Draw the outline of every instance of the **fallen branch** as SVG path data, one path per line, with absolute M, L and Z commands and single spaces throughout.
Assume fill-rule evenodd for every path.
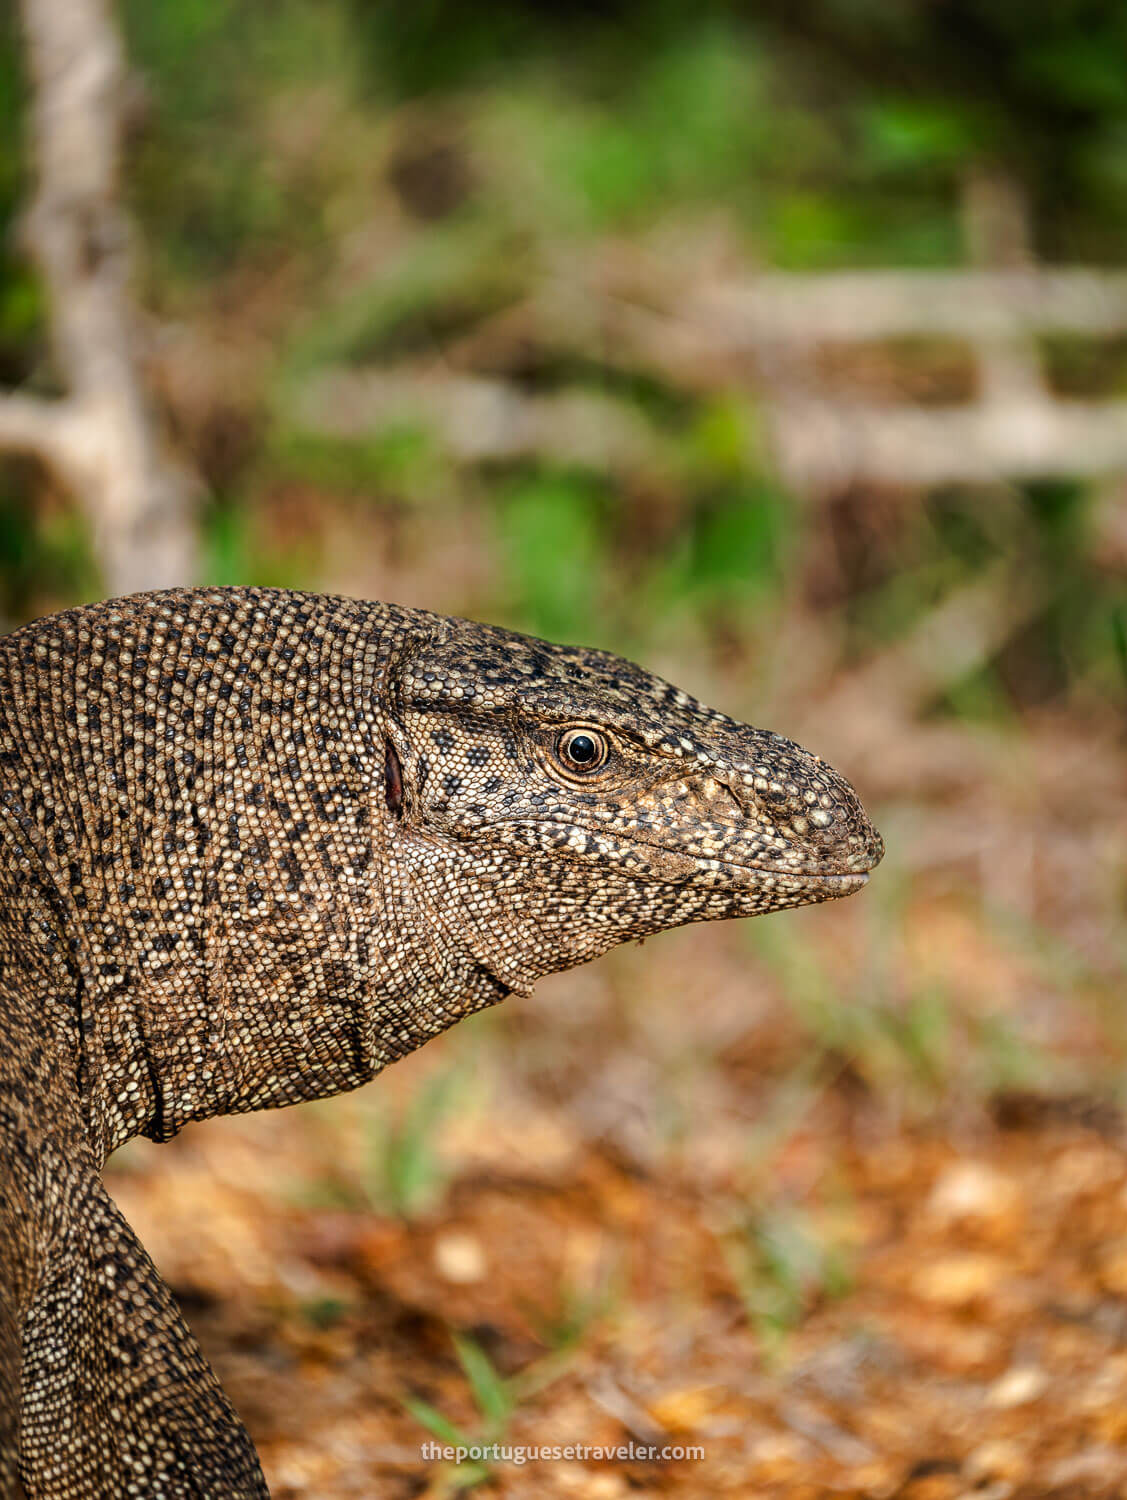
M 914 335 L 940 336 L 976 341 L 1024 337 L 1034 333 L 1070 333 L 1100 336 L 1127 330 L 1127 274 L 1090 269 L 1031 269 L 932 271 L 881 270 L 806 274 L 770 273 L 747 280 L 716 283 L 693 296 L 684 310 L 688 320 L 706 330 L 715 346 L 752 351 L 768 343 L 859 342 Z
M 946 483 L 1025 479 L 1046 476 L 1097 476 L 1127 471 L 1127 401 L 1067 402 L 1036 395 L 943 409 L 878 406 L 778 395 L 771 408 L 771 423 L 778 465 L 789 481 L 801 489 L 834 490 L 858 481 L 924 486 Z

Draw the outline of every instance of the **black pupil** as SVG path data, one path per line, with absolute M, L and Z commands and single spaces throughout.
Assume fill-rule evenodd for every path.
M 571 737 L 567 742 L 566 748 L 569 758 L 577 764 L 585 765 L 595 760 L 597 753 L 597 748 L 593 739 L 589 735 L 579 734 Z

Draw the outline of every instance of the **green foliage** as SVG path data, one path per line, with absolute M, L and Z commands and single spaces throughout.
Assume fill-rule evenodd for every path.
M 687 456 L 691 466 L 705 483 L 738 481 L 744 477 L 753 459 L 759 459 L 759 433 L 755 431 L 748 404 L 733 395 L 714 397 L 701 405 L 686 439 Z
M 497 1431 L 502 1429 L 510 1416 L 514 1405 L 508 1386 L 495 1369 L 482 1348 L 472 1339 L 464 1335 L 454 1334 L 455 1349 L 468 1381 L 476 1405 L 488 1430 Z
M 1088 487 L 1080 482 L 1065 480 L 1045 480 L 1027 483 L 1024 487 L 1024 500 L 1033 524 L 1037 545 L 1054 564 L 1059 565 L 1063 554 L 1077 555 L 1083 546 L 1086 515 L 1089 497 Z
M 45 306 L 41 284 L 25 266 L 11 266 L 7 274 L 0 279 L 0 350 L 7 348 L 17 349 L 21 343 L 29 342 L 43 324 L 45 317 Z
M 395 1120 L 385 1113 L 373 1120 L 368 1142 L 369 1172 L 367 1197 L 371 1205 L 407 1220 L 433 1207 L 447 1179 L 437 1147 L 437 1136 L 443 1122 L 454 1107 L 461 1091 L 456 1073 L 448 1072 L 431 1076 L 411 1097 L 404 1111 Z
M 747 942 L 778 983 L 807 1037 L 802 1066 L 794 1082 L 801 1108 L 809 1106 L 809 1087 L 825 1085 L 846 1071 L 853 1080 L 909 1118 L 927 1118 L 947 1106 L 953 1076 L 972 1096 L 987 1099 L 1016 1086 L 1052 1091 L 1062 1080 L 1057 1061 L 1026 1032 L 1021 1017 L 983 1009 L 980 996 L 971 1001 L 954 993 L 941 965 L 933 970 L 907 959 L 900 950 L 904 925 L 903 907 L 911 898 L 910 882 L 892 867 L 868 893 L 865 910 L 869 926 L 866 956 L 849 986 L 813 947 L 795 941 L 778 923 L 746 924 Z M 1045 984 L 1078 988 L 1081 975 L 1074 962 L 1065 974 L 1061 952 L 1010 913 L 997 912 L 993 922 L 999 936 L 1007 933 L 1014 952 L 1035 965 Z M 904 834 L 886 819 L 880 819 L 892 851 L 904 846 Z
M 736 614 L 744 619 L 775 597 L 782 581 L 794 520 L 793 504 L 775 484 L 750 479 L 717 487 L 698 500 L 686 516 L 678 537 L 668 556 L 659 563 L 653 576 L 649 600 L 652 608 L 683 608 L 715 619 Z
M 466 1449 L 483 1444 L 486 1440 L 477 1433 L 472 1433 L 446 1418 L 440 1410 L 420 1397 L 405 1394 L 400 1399 L 403 1407 L 428 1431 L 445 1446 Z M 478 1460 L 467 1460 L 458 1465 L 442 1465 L 443 1481 L 438 1493 L 456 1493 L 476 1487 L 489 1479 L 492 1471 L 485 1462 Z
M 776 488 L 762 484 L 720 495 L 698 510 L 692 544 L 691 578 L 698 589 L 712 599 L 726 601 L 753 599 L 780 581 L 783 540 L 788 514 L 787 503 Z
M 1090 336 L 1057 334 L 1044 337 L 1038 342 L 1047 381 L 1053 390 L 1064 397 L 1086 399 L 1100 399 L 1127 395 L 1127 337 L 1120 335 L 1110 338 L 1094 338 Z M 1123 156 L 1127 166 L 1127 139 Z
M 339 1157 L 339 1142 L 329 1134 L 331 1156 L 312 1179 L 296 1184 L 293 1192 L 300 1201 L 324 1207 L 389 1216 L 409 1221 L 426 1215 L 436 1208 L 447 1185 L 447 1171 L 440 1152 L 439 1135 L 450 1112 L 467 1098 L 465 1075 L 453 1069 L 431 1075 L 414 1090 L 405 1104 L 398 1108 L 379 1095 L 362 1117 L 362 1154 L 359 1159 Z M 331 1120 L 331 1112 L 313 1104 L 309 1113 L 314 1122 Z
M 1123 682 L 1124 688 L 1127 688 L 1127 602 L 1112 609 L 1109 620 L 1110 634 L 1114 646 L 1115 656 Z
M 124 0 L 122 17 L 131 61 L 151 85 L 151 113 L 135 145 L 128 183 L 146 227 L 149 251 L 163 282 L 212 278 L 225 271 L 234 257 L 245 256 L 260 265 L 296 249 L 315 254 L 325 237 L 328 215 L 336 199 L 334 171 L 339 158 L 305 150 L 288 156 L 278 151 L 278 115 L 293 126 L 296 114 L 318 138 L 309 94 L 328 79 L 333 89 L 348 92 L 352 58 L 342 0 L 279 0 L 268 6 L 246 6 L 235 0 L 183 0 L 160 5 Z
M 245 509 L 217 498 L 207 509 L 203 518 L 203 579 L 206 583 L 219 586 L 243 584 L 252 581 L 247 571 L 250 566 L 251 549 L 248 534 L 248 516 Z
M 878 967 L 862 990 L 843 995 L 837 975 L 827 971 L 815 951 L 753 933 L 752 939 L 759 952 L 768 956 L 811 1043 L 833 1069 L 848 1065 L 881 1097 L 903 1095 L 916 1109 L 932 1107 L 941 1090 L 951 1053 L 953 1025 L 949 1000 L 936 982 L 924 976 L 904 994 Z
M 976 132 L 971 129 L 971 121 L 933 100 L 896 96 L 880 98 L 862 104 L 859 123 L 862 148 L 871 167 L 879 171 L 912 173 L 956 168 L 975 156 Z
M 564 640 L 585 641 L 591 633 L 591 623 L 601 612 L 600 590 L 604 581 L 606 498 L 602 485 L 586 476 L 546 469 L 532 470 L 515 479 L 499 497 L 496 514 L 498 548 L 505 567 L 510 610 L 515 622 L 536 634 Z
M 333 1328 L 345 1318 L 350 1309 L 350 1305 L 344 1298 L 333 1296 L 321 1296 L 301 1302 L 300 1311 L 305 1321 L 318 1330 L 325 1330 Z
M 567 1353 L 580 1345 L 598 1320 L 605 1312 L 612 1298 L 612 1290 L 609 1284 L 600 1288 L 573 1286 L 565 1288 L 562 1306 L 549 1316 L 536 1318 L 537 1332 L 544 1344 L 558 1355 Z
M 11 223 L 27 181 L 25 144 L 26 101 L 23 72 L 20 59 L 15 7 L 0 8 L 0 240 Z
M 416 1396 L 401 1396 L 402 1404 L 421 1424 L 445 1445 L 466 1448 L 490 1445 L 501 1441 L 516 1404 L 511 1384 L 501 1377 L 480 1345 L 466 1335 L 455 1333 L 453 1338 L 456 1354 L 464 1372 L 479 1419 L 473 1430 L 468 1430 L 453 1422 L 430 1403 Z M 473 1488 L 487 1480 L 492 1472 L 487 1462 L 468 1460 L 456 1466 L 445 1466 L 443 1470 L 447 1492 L 456 1492 Z
M 739 1219 L 721 1238 L 722 1247 L 748 1315 L 759 1333 L 765 1358 L 772 1363 L 782 1356 L 787 1338 L 818 1300 L 839 1298 L 850 1289 L 852 1279 L 844 1250 L 821 1233 L 809 1215 L 790 1207 L 780 1206 Z
M 30 503 L 34 473 L 19 463 L 0 465 L 0 616 L 13 623 L 58 606 L 99 597 L 99 583 L 83 518 L 74 510 L 40 511 Z
M 201 519 L 201 582 L 213 585 L 246 585 L 299 588 L 307 584 L 311 560 L 306 554 L 262 547 L 256 536 L 255 515 L 248 505 L 232 497 L 217 495 L 205 506 Z
M 317 317 L 294 342 L 287 363 L 291 379 L 325 363 L 366 364 L 394 354 L 440 351 L 444 343 L 510 304 L 529 288 L 532 267 L 519 242 L 495 228 L 468 222 L 438 228 L 383 267 L 378 279 Z
M 887 122 L 870 141 L 880 153 L 873 165 L 901 170 L 901 147 L 925 154 L 925 165 L 965 166 L 976 161 L 1001 161 L 1032 190 L 1044 253 L 1050 258 L 1122 258 L 1127 241 L 1127 214 L 1122 193 L 1124 128 L 1127 123 L 1127 76 L 1118 64 L 1127 48 L 1127 12 L 1118 0 L 1067 0 L 1030 7 L 1007 0 L 958 0 L 938 7 L 921 0 L 895 6 L 864 0 L 845 5 L 825 0 L 803 10 L 801 26 L 793 8 L 770 7 L 770 28 L 809 68 L 821 68 L 850 97 L 882 92 L 882 80 L 896 79 L 899 98 L 910 98 L 913 120 Z
M 374 501 L 391 492 L 397 497 L 425 497 L 441 467 L 429 432 L 418 425 L 393 425 L 368 438 L 334 438 L 298 430 L 281 430 L 271 445 L 266 462 L 271 478 L 282 481 L 297 480 L 326 493 L 351 496 Z
M 612 99 L 559 98 L 545 111 L 543 97 L 526 96 L 523 111 L 533 130 L 539 126 L 549 180 L 571 191 L 578 224 L 594 230 L 630 223 L 659 211 L 672 198 L 687 204 L 724 194 L 749 206 L 755 199 L 748 167 L 762 156 L 767 135 L 758 58 L 753 48 L 739 45 L 729 32 L 704 26 L 679 39 L 677 46 L 641 55 Z
M 413 1394 L 399 1397 L 404 1407 L 421 1425 L 445 1445 L 469 1449 L 503 1443 L 509 1426 L 520 1405 L 557 1381 L 570 1368 L 586 1323 L 544 1356 L 527 1365 L 518 1375 L 503 1378 L 479 1343 L 464 1333 L 452 1332 L 452 1339 L 478 1419 L 469 1427 L 456 1423 L 431 1403 Z M 490 1461 L 470 1459 L 457 1465 L 440 1466 L 437 1493 L 451 1493 L 476 1487 L 491 1477 Z

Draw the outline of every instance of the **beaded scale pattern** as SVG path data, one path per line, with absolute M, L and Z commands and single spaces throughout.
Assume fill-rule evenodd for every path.
M 737 723 L 623 659 L 394 606 L 268 590 L 218 589 L 135 596 L 47 617 L 0 640 L 0 1500 L 85 1500 L 89 1497 L 251 1497 L 268 1493 L 252 1444 L 147 1255 L 100 1183 L 106 1155 L 134 1134 L 165 1141 L 191 1119 L 291 1103 L 354 1088 L 463 1016 L 626 940 L 692 921 L 748 915 L 840 896 L 861 886 L 883 849 L 851 786 L 821 760 L 784 738 Z

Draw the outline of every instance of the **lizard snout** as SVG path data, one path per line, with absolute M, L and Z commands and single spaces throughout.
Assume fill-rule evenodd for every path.
M 885 854 L 883 842 L 850 782 L 821 759 L 783 737 L 758 733 L 753 755 L 716 772 L 716 779 L 749 818 L 765 825 L 799 857 L 803 866 L 824 873 L 862 874 L 874 868 Z

